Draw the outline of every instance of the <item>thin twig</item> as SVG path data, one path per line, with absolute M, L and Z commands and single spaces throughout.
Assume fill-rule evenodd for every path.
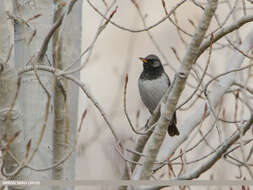
M 78 130 L 79 134 L 81 131 L 81 130 L 84 120 L 86 117 L 87 113 L 87 109 L 85 109 L 82 115 L 80 123 Z
M 232 24 L 229 26 L 223 28 L 214 34 L 213 39 L 213 44 L 223 37 L 224 36 L 238 29 L 245 24 L 249 22 L 253 21 L 253 15 L 250 15 L 243 17 L 236 22 Z M 211 36 L 209 38 L 202 42 L 202 43 L 199 49 L 197 58 L 198 57 L 209 47 L 210 43 Z
M 130 29 L 120 25 L 112 21 L 109 21 L 110 23 L 118 28 L 129 32 L 133 32 L 135 33 L 140 32 L 147 31 L 157 26 L 166 20 L 174 11 L 184 3 L 187 1 L 185 0 L 183 0 L 176 5 L 176 6 L 171 9 L 167 16 L 164 17 L 158 21 L 154 24 L 151 24 L 153 25 L 146 27 L 148 28 L 140 29 Z M 106 20 L 108 20 L 108 18 L 97 9 L 90 1 L 91 0 L 87 0 L 88 3 L 93 9 L 94 10 L 102 17 Z
M 173 66 L 169 61 L 161 49 L 159 45 L 156 41 L 151 33 L 152 32 L 148 30 L 146 31 L 148 36 L 155 47 L 162 57 L 166 62 L 166 66 L 167 64 L 175 73 L 176 69 Z M 147 24 L 146 23 L 145 17 L 142 13 L 140 7 L 135 0 L 131 0 L 131 1 L 134 5 L 135 6 L 142 21 L 144 28 L 147 28 Z
M 59 27 L 62 23 L 63 19 L 63 15 L 61 15 L 58 20 L 52 27 L 45 38 L 43 42 L 37 57 L 39 62 L 42 61 L 47 50 L 48 45 L 51 38 L 55 32 Z
M 147 133 L 143 133 L 138 131 L 137 132 L 133 125 L 127 111 L 126 104 L 127 89 L 128 79 L 128 74 L 126 74 L 125 80 L 124 91 L 123 98 L 123 102 L 124 112 L 128 122 L 133 132 L 140 135 L 144 135 Z
M 13 44 L 12 44 L 9 50 L 6 60 L 5 59 L 4 64 L 7 64 L 11 56 L 13 49 Z
M 78 86 L 79 86 L 86 96 L 88 97 L 98 110 L 104 120 L 109 128 L 112 134 L 115 139 L 116 143 L 120 144 L 121 147 L 122 145 L 115 131 L 113 126 L 107 116 L 102 107 L 97 101 L 91 94 L 83 82 L 75 78 L 74 76 L 62 74 L 62 71 L 59 70 L 52 67 L 41 65 L 37 65 L 35 66 L 37 70 L 41 70 L 53 73 L 56 72 L 56 73 L 58 77 L 60 76 L 65 78 L 71 81 Z M 19 72 L 19 75 L 21 75 L 26 72 L 32 71 L 34 68 L 30 66 L 28 66 L 24 68 Z
M 104 29 L 105 29 L 109 22 L 112 18 L 116 12 L 117 10 L 117 6 L 112 12 L 109 17 L 109 20 L 105 20 L 107 21 L 102 25 L 100 25 L 96 34 L 95 37 L 90 45 L 81 55 L 78 59 L 77 61 L 76 61 L 72 64 L 67 67 L 63 70 L 64 72 L 62 73 L 67 74 L 72 74 L 79 71 L 83 69 L 88 62 L 90 58 L 93 51 L 92 51 L 97 40 L 100 35 Z M 78 68 L 68 71 L 67 70 L 71 68 L 74 64 L 78 62 L 83 55 L 88 52 L 89 50 L 89 53 L 86 58 L 86 59 Z M 110 8 L 109 6 L 108 11 Z
M 70 157 L 74 150 L 71 151 L 64 157 L 56 163 L 48 167 L 44 168 L 36 168 L 30 165 L 26 165 L 23 167 L 28 168 L 35 171 L 45 171 L 56 168 L 58 166 L 62 164 Z
M 252 66 L 253 66 L 252 62 L 251 64 L 248 64 L 248 65 L 238 69 L 234 69 L 220 74 L 208 81 L 206 85 L 205 86 L 204 93 L 207 97 L 207 90 L 209 85 L 215 80 L 216 80 L 221 77 L 231 73 L 241 71 L 245 69 L 247 69 Z
M 198 90 L 205 76 L 209 65 L 211 61 L 209 60 L 211 60 L 212 48 L 212 44 L 213 34 L 210 41 L 210 47 L 209 54 L 206 66 L 203 73 L 201 78 L 196 88 L 192 94 L 182 103 L 176 108 L 176 110 L 179 109 L 190 100 L 191 100 L 194 95 Z

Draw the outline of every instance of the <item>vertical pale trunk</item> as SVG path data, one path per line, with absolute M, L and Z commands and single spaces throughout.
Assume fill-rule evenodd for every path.
M 64 89 L 64 91 L 64 93 L 57 80 L 56 84 L 55 101 L 55 114 L 56 118 L 55 122 L 54 141 L 54 162 L 57 163 L 69 154 L 69 152 L 73 151 L 70 157 L 65 162 L 54 169 L 53 176 L 54 179 L 73 180 L 75 179 L 75 163 L 76 155 L 75 150 L 77 127 L 78 105 L 79 90 L 74 84 L 67 81 L 62 80 L 61 83 Z M 81 49 L 82 15 L 82 0 L 78 0 L 75 4 L 71 13 L 67 15 L 59 32 L 55 35 L 54 42 L 54 48 L 56 48 L 54 54 L 54 63 L 57 68 L 63 69 L 75 62 L 79 59 L 81 53 Z M 80 73 L 78 72 L 73 75 L 77 78 L 80 78 Z M 55 21 L 59 16 L 60 12 L 55 14 Z M 80 60 L 74 65 L 76 66 L 80 66 Z
M 14 66 L 14 49 L 12 48 L 14 44 L 14 25 L 11 19 L 8 19 L 6 12 L 12 13 L 13 9 L 12 2 L 13 1 L 7 0 L 1 2 L 0 11 L 0 19 L 1 23 L 0 28 L 0 88 L 0 142 L 1 148 L 6 148 L 6 144 L 9 143 L 11 138 L 14 137 L 16 132 L 20 131 L 20 133 L 10 145 L 8 150 L 19 161 L 23 160 L 26 148 L 25 142 L 23 141 L 24 137 L 24 133 L 22 132 L 23 126 L 22 119 L 22 115 L 19 108 L 18 101 L 16 101 L 14 106 L 12 106 L 15 96 L 17 89 L 17 74 L 16 70 Z M 9 154 L 5 154 L 3 150 L 4 158 L 4 169 L 7 176 L 12 173 L 17 169 L 17 164 L 15 160 Z M 24 179 L 25 175 L 25 171 L 21 171 L 18 175 L 7 179 Z M 7 57 L 9 58 L 7 63 Z M 8 189 L 14 189 L 13 187 Z
M 24 127 L 22 131 L 25 135 L 24 141 L 27 142 L 31 139 L 32 140 L 30 157 L 38 142 L 40 137 L 42 137 L 42 141 L 38 147 L 38 150 L 29 164 L 33 167 L 38 169 L 50 167 L 53 163 L 53 139 L 54 117 L 54 109 L 53 94 L 51 93 L 51 98 L 47 121 L 45 120 L 46 116 L 46 106 L 48 102 L 48 96 L 36 78 L 34 72 L 28 72 L 22 75 L 21 86 L 19 97 L 22 114 L 24 121 Z M 40 14 L 41 16 L 32 20 L 28 23 L 29 27 L 25 24 L 16 22 L 15 27 L 15 61 L 18 68 L 22 67 L 27 64 L 30 65 L 29 61 L 32 57 L 36 56 L 39 51 L 44 39 L 51 28 L 53 23 L 53 2 L 45 0 L 33 1 L 18 0 L 16 5 L 15 14 L 25 20 L 31 18 L 36 15 Z M 28 169 L 27 179 L 32 180 L 44 180 L 52 178 L 52 170 L 40 171 L 38 172 Z M 46 72 L 38 72 L 40 80 L 49 92 L 52 92 L 53 86 L 53 75 Z M 46 54 L 47 58 L 44 58 L 41 63 L 34 62 L 34 64 L 43 64 L 47 65 L 52 63 L 51 43 L 49 43 L 48 49 Z M 42 132 L 43 124 L 45 127 L 44 135 Z M 35 34 L 35 37 L 31 37 Z

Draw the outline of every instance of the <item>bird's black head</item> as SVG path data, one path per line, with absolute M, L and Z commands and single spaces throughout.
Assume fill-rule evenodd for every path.
M 151 54 L 144 58 L 139 58 L 143 63 L 143 70 L 144 68 L 143 73 L 147 76 L 145 77 L 152 78 L 156 78 L 160 76 L 164 71 L 164 69 L 159 58 L 155 55 L 153 55 Z

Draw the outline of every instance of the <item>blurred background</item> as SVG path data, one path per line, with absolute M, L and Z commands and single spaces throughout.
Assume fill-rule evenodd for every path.
M 136 136 L 131 130 L 123 111 L 123 89 L 126 72 L 129 77 L 127 93 L 127 109 L 132 122 L 136 128 L 142 128 L 150 115 L 148 111 L 141 101 L 138 89 L 138 78 L 142 70 L 142 64 L 138 57 L 144 57 L 150 54 L 157 54 L 165 65 L 169 64 L 176 70 L 180 68 L 180 63 L 172 49 L 173 47 L 181 61 L 186 51 L 186 46 L 181 40 L 176 27 L 167 19 L 158 26 L 150 30 L 152 36 L 165 56 L 169 63 L 165 60 L 155 46 L 146 32 L 134 33 L 122 30 L 109 23 L 103 31 L 96 42 L 89 61 L 81 73 L 81 79 L 86 85 L 108 115 L 120 139 L 126 147 L 131 148 L 135 142 Z M 115 141 L 101 116 L 84 94 L 80 94 L 79 114 L 80 113 L 79 121 L 84 110 L 88 110 L 78 141 L 78 156 L 76 164 L 76 179 L 79 180 L 83 179 L 87 180 L 104 179 L 120 179 L 124 166 L 124 162 L 120 157 L 114 147 Z M 117 11 L 113 17 L 112 20 L 122 26 L 133 29 L 139 29 L 143 28 L 143 23 L 134 4 L 129 0 L 118 0 L 113 8 L 109 11 L 109 16 L 116 6 L 118 6 Z M 191 1 L 187 1 L 176 11 L 177 21 L 179 26 L 189 33 L 193 33 L 201 17 L 203 11 L 198 7 L 194 5 Z M 83 10 L 83 50 L 85 50 L 91 43 L 95 36 L 102 17 L 95 12 L 86 1 L 84 1 Z M 136 0 L 145 18 L 147 26 L 152 25 L 165 16 L 164 8 L 161 1 L 153 0 Z M 201 175 L 200 179 L 237 179 L 239 172 L 236 167 L 232 168 L 228 163 L 221 159 L 217 164 L 207 172 Z M 227 46 L 222 48 L 217 46 L 214 50 L 208 72 L 214 76 L 225 71 L 227 61 L 231 54 L 231 47 Z M 234 100 L 232 95 L 226 95 L 223 103 L 226 107 L 225 115 L 227 119 L 234 120 Z M 237 0 L 221 1 L 217 11 L 218 17 L 223 21 L 230 10 L 227 1 L 233 7 Z M 248 31 L 252 28 L 252 24 L 247 24 L 237 31 L 228 36 L 235 44 L 240 42 L 237 39 L 244 38 Z M 200 97 L 190 109 L 182 110 L 177 112 L 178 124 L 180 131 L 180 125 L 190 112 L 195 112 L 197 106 L 202 101 Z M 188 161 L 193 160 L 211 151 L 205 144 L 202 144 L 193 152 L 187 157 Z M 243 15 L 242 2 L 238 1 L 236 5 L 238 10 L 228 20 L 225 25 L 226 26 L 232 23 Z M 91 1 L 100 12 L 105 13 L 107 3 L 108 7 L 113 1 L 105 0 Z M 198 65 L 203 69 L 206 65 L 208 54 L 208 50 L 197 61 Z M 214 147 L 218 145 L 216 131 L 208 136 L 209 143 Z M 193 90 L 191 87 L 187 86 L 178 102 L 183 102 Z M 232 133 L 235 127 L 228 124 L 222 124 L 223 130 L 228 135 Z M 168 12 L 180 1 L 165 0 Z M 172 82 L 175 72 L 169 66 L 164 67 Z M 187 80 L 189 84 L 196 86 L 197 83 L 192 76 Z M 209 32 L 217 28 L 217 24 L 213 19 Z M 190 43 L 190 37 L 180 32 L 186 43 Z M 205 121 L 203 125 L 210 125 L 214 122 L 211 117 Z M 204 80 L 204 84 L 210 79 L 207 75 Z M 90 187 L 90 189 L 104 189 L 100 187 Z M 202 70 L 196 66 L 201 77 Z M 167 171 L 168 167 L 164 167 L 162 171 Z M 242 117 L 247 118 L 247 111 Z M 169 179 L 165 174 L 162 179 Z M 247 8 L 251 4 L 246 2 Z M 203 126 L 203 133 L 207 130 Z M 219 40 L 220 44 L 226 41 Z M 247 9 L 248 13 L 253 10 Z M 247 59 L 245 64 L 250 62 Z M 84 187 L 77 187 L 78 190 Z M 179 148 L 175 155 L 179 153 Z

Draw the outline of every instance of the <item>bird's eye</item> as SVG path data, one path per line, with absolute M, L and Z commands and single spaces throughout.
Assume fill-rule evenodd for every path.
M 158 61 L 153 61 L 152 64 L 153 67 L 159 67 L 160 66 L 160 62 Z

